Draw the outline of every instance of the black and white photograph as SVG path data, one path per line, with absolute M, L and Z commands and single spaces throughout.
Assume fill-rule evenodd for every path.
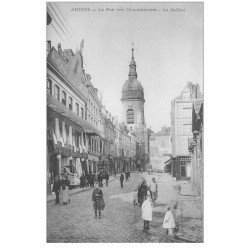
M 204 243 L 204 167 L 204 128 L 203 124 L 204 96 L 204 4 L 199 2 L 46 2 L 46 91 L 46 143 L 46 221 L 47 243 Z

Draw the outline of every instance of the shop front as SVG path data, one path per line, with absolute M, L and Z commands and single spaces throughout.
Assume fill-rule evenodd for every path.
M 88 157 L 89 172 L 90 172 L 95 175 L 99 174 L 98 173 L 99 159 L 99 157 L 98 156 L 89 154 Z

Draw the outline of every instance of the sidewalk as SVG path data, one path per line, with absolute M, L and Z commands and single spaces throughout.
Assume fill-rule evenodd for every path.
M 178 193 L 178 197 L 177 201 L 178 203 L 176 211 L 176 220 L 179 226 L 179 230 L 176 234 L 176 237 L 180 238 L 188 242 L 203 242 L 203 218 L 202 220 L 203 213 L 203 209 L 200 205 L 200 202 L 193 192 L 191 187 L 191 183 L 188 181 L 179 181 L 175 183 L 181 187 L 181 189 Z
M 90 187 L 82 188 L 78 187 L 80 188 L 74 188 L 76 189 L 69 190 L 69 195 L 71 196 L 75 194 L 89 190 L 94 188 L 95 187 Z M 56 197 L 56 195 L 54 194 L 49 194 L 51 195 L 47 195 L 47 202 L 55 201 Z M 109 183 L 110 182 L 118 178 L 119 177 L 117 174 L 115 179 L 112 175 L 109 179 Z M 105 183 L 104 184 L 105 186 Z
M 167 240 L 167 242 L 204 242 L 203 241 L 202 208 L 198 204 L 197 197 L 193 193 L 191 187 L 191 183 L 188 181 L 178 181 L 169 174 L 154 174 L 150 175 L 143 175 L 148 183 L 153 178 L 151 177 L 156 177 L 159 187 L 158 198 L 155 206 L 153 209 L 153 221 L 156 227 L 160 229 L 154 232 L 152 228 L 152 230 L 156 237 L 160 237 L 158 242 L 166 242 L 166 241 L 162 238 L 166 237 L 161 231 L 163 230 L 162 226 L 162 222 L 166 211 L 166 205 L 170 205 L 172 209 L 175 219 L 176 224 L 179 226 L 179 230 L 171 239 L 170 235 Z

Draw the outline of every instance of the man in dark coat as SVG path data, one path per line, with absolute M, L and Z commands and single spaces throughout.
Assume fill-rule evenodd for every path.
M 121 173 L 120 180 L 121 188 L 123 188 L 123 185 L 124 177 L 123 173 Z
M 84 186 L 84 177 L 85 179 L 84 174 L 82 174 L 80 178 L 80 188 L 84 188 L 85 184 Z
M 100 188 L 96 187 L 93 191 L 92 193 L 92 197 L 93 205 L 95 213 L 95 217 L 94 217 L 96 220 L 97 216 L 97 211 L 99 211 L 99 220 L 101 217 L 101 210 L 103 210 L 105 206 L 105 203 L 104 202 L 102 190 Z
M 99 172 L 97 178 L 99 187 L 100 187 L 104 186 L 102 185 L 103 177 L 101 172 Z
M 105 174 L 106 185 L 108 188 L 109 175 L 107 171 Z
M 91 174 L 90 179 L 90 186 L 93 187 L 94 187 L 95 178 L 94 174 Z
M 58 176 L 56 176 L 55 179 L 53 187 L 53 193 L 54 191 L 56 195 L 56 199 L 55 204 L 59 204 L 60 203 L 59 196 L 61 185 L 61 183 L 59 179 L 58 180 Z
M 88 172 L 86 175 L 86 187 L 89 187 L 90 181 L 90 176 Z

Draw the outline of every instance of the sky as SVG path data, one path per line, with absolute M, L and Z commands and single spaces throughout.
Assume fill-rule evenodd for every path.
M 138 78 L 144 89 L 145 104 L 144 108 L 146 125 L 155 132 L 159 131 L 163 125 L 170 126 L 171 122 L 170 118 L 171 100 L 180 95 L 187 82 L 198 83 L 203 92 L 203 3 L 53 3 L 47 5 L 54 19 L 51 25 L 47 25 L 47 40 L 52 40 L 52 45 L 57 49 L 57 44 L 61 43 L 63 49 L 70 49 L 74 51 L 80 47 L 81 40 L 84 39 L 83 58 L 83 66 L 86 72 L 91 75 L 93 85 L 102 93 L 103 103 L 111 114 L 120 118 L 121 110 L 121 93 L 123 85 L 128 78 L 129 66 L 131 55 L 131 44 L 134 43 L 134 52 L 137 69 Z M 155 9 L 158 11 L 128 11 L 127 8 Z M 185 11 L 174 11 L 170 9 L 180 8 Z M 116 11 L 106 11 L 106 8 L 114 8 Z M 117 11 L 116 8 L 123 8 L 125 11 Z M 77 12 L 75 8 L 83 8 Z

